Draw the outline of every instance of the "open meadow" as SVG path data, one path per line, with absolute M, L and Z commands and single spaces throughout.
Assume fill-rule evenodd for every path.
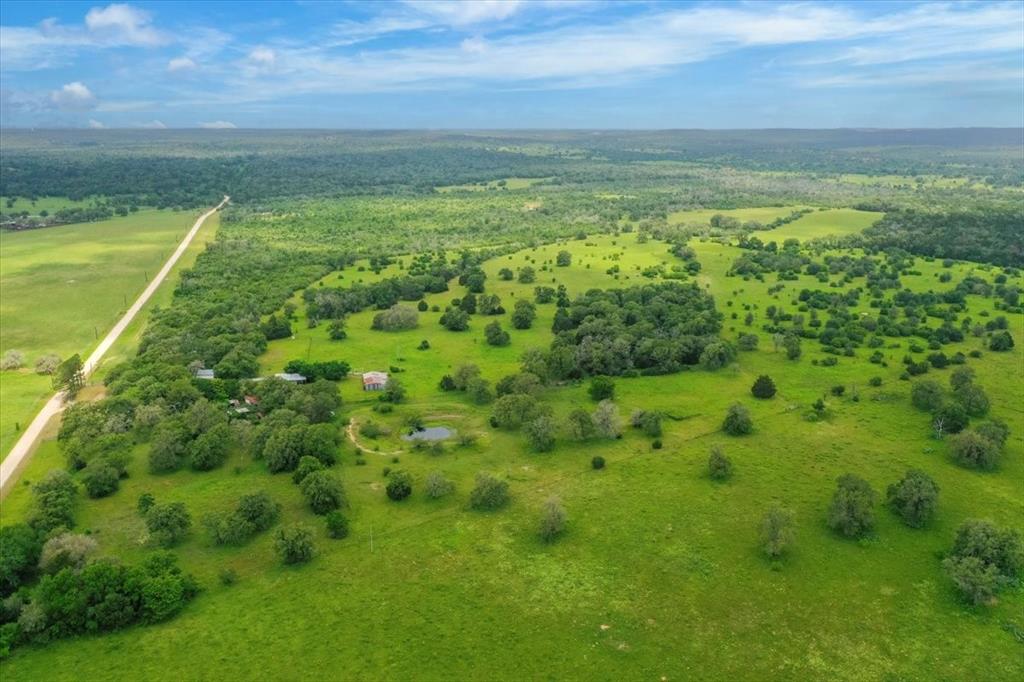
M 45 355 L 55 355 L 63 359 L 78 352 L 83 358 L 142 290 L 182 238 L 194 219 L 194 213 L 146 210 L 124 218 L 16 232 L 0 232 L 0 286 L 4 290 L 0 308 L 0 355 L 14 349 L 24 355 L 24 368 L 4 371 L 0 377 L 0 458 L 5 457 L 22 429 L 52 393 L 51 377 L 35 372 L 35 363 Z

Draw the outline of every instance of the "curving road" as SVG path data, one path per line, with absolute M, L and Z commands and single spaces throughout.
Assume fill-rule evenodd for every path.
M 221 208 L 229 201 L 230 197 L 225 196 L 220 204 L 201 215 L 150 283 L 108 333 L 84 362 L 83 371 L 86 378 L 92 373 L 104 355 L 115 342 L 159 287 L 188 247 L 207 218 Z M 26 429 L 6 457 L 0 464 L 0 497 L 5 496 L 26 464 L 44 428 L 51 418 L 62 411 L 64 405 L 63 394 L 59 391 L 50 398 Z

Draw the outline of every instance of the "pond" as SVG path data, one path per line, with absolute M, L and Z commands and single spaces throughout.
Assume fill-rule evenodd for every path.
M 441 426 L 433 426 L 419 429 L 402 436 L 405 441 L 424 441 L 433 442 L 447 439 L 454 435 L 454 430 Z

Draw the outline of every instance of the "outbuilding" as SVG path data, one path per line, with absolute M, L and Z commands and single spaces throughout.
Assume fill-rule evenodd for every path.
M 364 391 L 379 391 L 384 389 L 388 380 L 388 373 L 377 371 L 371 371 L 362 374 L 363 385 Z

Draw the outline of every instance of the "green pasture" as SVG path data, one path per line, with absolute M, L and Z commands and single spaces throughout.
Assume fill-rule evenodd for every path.
M 704 209 L 677 211 L 668 214 L 668 224 L 681 224 L 706 226 L 714 215 L 721 215 L 735 218 L 741 222 L 755 221 L 767 224 L 777 218 L 788 216 L 794 211 L 804 207 L 798 206 L 771 206 L 765 207 L 720 210 L 712 209 Z
M 501 179 L 475 183 L 456 185 L 452 185 L 436 187 L 435 190 L 440 193 L 467 191 L 508 190 L 515 190 L 528 188 L 533 186 L 546 180 L 548 178 L 526 178 L 512 177 Z
M 76 200 L 65 197 L 39 197 L 34 200 L 24 197 L 10 197 L 0 196 L 0 213 L 19 213 L 26 210 L 32 215 L 38 215 L 40 211 L 46 210 L 51 214 L 59 210 L 70 208 L 84 208 L 98 204 L 103 199 L 99 197 L 92 197 Z M 12 205 L 8 206 L 10 199 L 13 199 Z
M 145 210 L 123 218 L 18 232 L 0 232 L 0 287 L 3 293 L 0 303 L 0 354 L 14 348 L 25 354 L 25 368 L 0 373 L 0 458 L 6 455 L 18 436 L 19 428 L 24 428 L 51 393 L 50 377 L 34 374 L 34 363 L 39 357 L 52 353 L 64 358 L 78 352 L 84 358 L 154 276 L 195 220 L 195 213 Z M 206 241 L 201 239 L 191 247 L 193 260 Z M 138 334 L 144 321 L 137 318 L 134 333 Z
M 882 213 L 845 208 L 820 210 L 809 213 L 794 221 L 767 232 L 761 237 L 766 241 L 772 238 L 781 244 L 786 238 L 795 238 L 802 241 L 825 237 L 840 237 L 859 233 L 882 218 Z

